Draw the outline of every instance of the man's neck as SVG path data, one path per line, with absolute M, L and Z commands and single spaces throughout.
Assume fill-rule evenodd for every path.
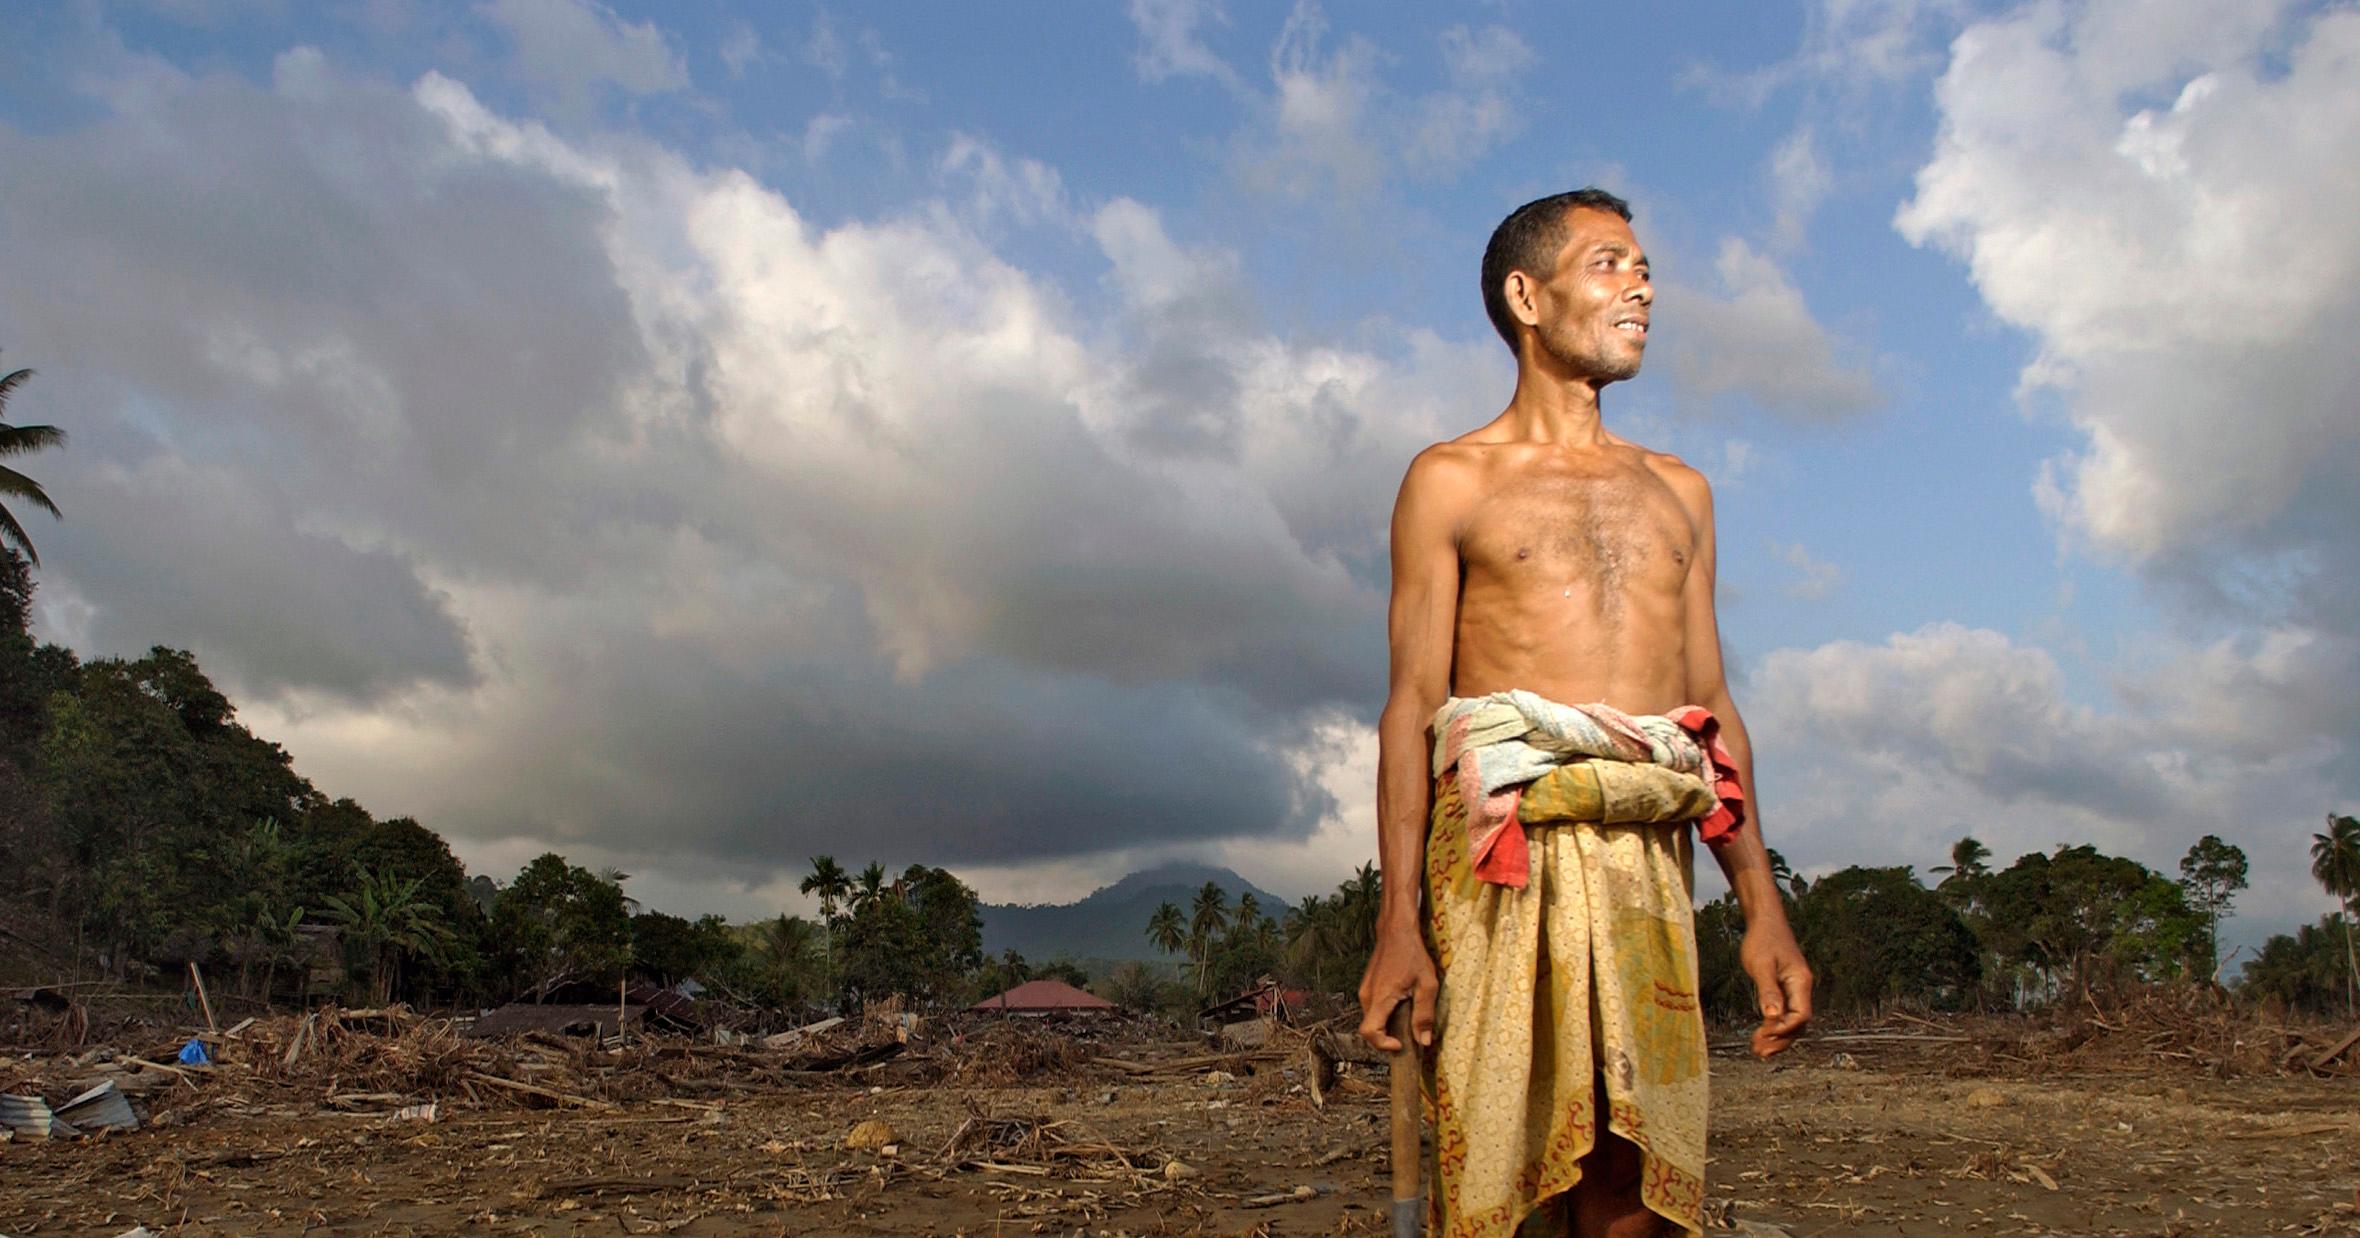
M 1519 366 L 1518 387 L 1503 417 L 1517 438 L 1528 441 L 1552 443 L 1568 447 L 1597 447 L 1609 441 L 1602 424 L 1598 384 L 1591 379 L 1551 374 L 1531 365 Z

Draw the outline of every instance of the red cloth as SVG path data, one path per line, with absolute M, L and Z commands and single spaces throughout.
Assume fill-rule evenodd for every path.
M 1707 844 L 1717 846 L 1729 840 L 1746 821 L 1745 798 L 1734 759 L 1720 739 L 1720 723 L 1709 711 L 1700 706 L 1685 706 L 1666 715 L 1692 734 L 1705 749 L 1712 764 L 1712 786 L 1720 801 L 1719 807 L 1698 822 L 1699 837 Z

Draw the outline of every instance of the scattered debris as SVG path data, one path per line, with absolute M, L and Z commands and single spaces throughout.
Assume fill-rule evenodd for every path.
M 835 1016 L 763 1038 L 761 1043 L 768 1049 L 792 1049 L 808 1039 L 831 1031 L 845 1024 L 846 1020 L 841 1016 Z
M 49 1216 L 40 1231 L 114 1233 L 134 1217 L 225 1232 L 383 1225 L 396 1207 L 434 1232 L 513 1232 L 553 1226 L 653 1234 L 751 1226 L 766 1232 L 942 1232 L 980 1218 L 1009 1233 L 1371 1232 L 1387 1175 L 1382 1058 L 1359 1041 L 1350 1015 L 1311 1025 L 1261 1019 L 1263 1042 L 1209 1053 L 1203 1036 L 1121 1016 L 1062 1019 L 881 1009 L 834 1020 L 776 1014 L 675 1031 L 641 1021 L 625 1045 L 595 1029 L 531 1028 L 502 1034 L 395 1006 L 224 1019 L 207 1067 L 173 1062 L 196 1012 L 106 1025 L 91 1046 L 50 1052 L 21 1041 L 0 1064 L 10 1181 L 0 1188 L 0 1213 Z M 2273 1232 L 2339 1233 L 2351 1223 L 2350 1182 L 2320 1175 L 2360 1129 L 2312 1069 L 2347 1027 L 2283 1026 L 2191 999 L 2154 997 L 2151 1005 L 2072 1012 L 2057 1019 L 1890 1015 L 1877 1026 L 1828 1032 L 1774 1063 L 1728 1063 L 1706 1219 L 1710 1230 L 1770 1236 L 1944 1224 L 1959 1232 L 2252 1232 L 2189 1222 L 2225 1180 Z M 102 1143 L 42 1143 L 101 1131 L 77 1106 L 134 1119 Z M 1931 1076 L 1939 1081 L 1914 1100 L 1890 1081 Z M 2332 1074 L 2360 1075 L 2348 1046 L 2327 1062 Z M 2258 1081 L 2230 1087 L 2198 1080 L 2212 1070 Z M 2111 1228 L 2073 1228 L 2096 1208 Z
M 856 1124 L 845 1137 L 844 1147 L 854 1150 L 875 1150 L 900 1142 L 899 1137 L 890 1124 L 880 1119 L 868 1119 Z
M 2360 1043 L 2360 1027 L 2355 1027 L 2350 1033 L 2312 1059 L 2308 1066 L 2314 1071 L 2322 1071 L 2355 1045 Z
M 1265 1019 L 1253 1019 L 1223 1025 L 1218 1031 L 1216 1039 L 1221 1048 L 1241 1050 L 1261 1048 L 1268 1043 L 1273 1025 Z
M 645 1015 L 645 1007 L 618 1007 L 614 1004 L 537 1005 L 526 1003 L 513 1003 L 482 1014 L 466 1029 L 466 1036 L 479 1039 L 501 1038 L 531 1031 L 541 1031 L 557 1035 L 604 1038 L 616 1035 L 621 1028 L 638 1024 Z

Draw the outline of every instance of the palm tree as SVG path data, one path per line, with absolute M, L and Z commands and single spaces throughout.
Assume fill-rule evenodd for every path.
M 1024 983 L 1033 977 L 1034 973 L 1030 963 L 1013 947 L 1009 947 L 996 959 L 987 957 L 977 977 L 982 996 L 987 997 L 997 995 Z
M 1198 990 L 1201 997 L 1208 991 L 1209 965 L 1215 940 L 1227 925 L 1226 893 L 1215 882 L 1207 881 L 1194 897 L 1189 924 L 1189 940 L 1190 954 L 1198 970 Z
M 784 914 L 756 925 L 755 948 L 761 974 L 781 1004 L 800 1004 L 809 1000 L 819 989 L 825 966 L 823 961 L 815 958 L 815 948 L 822 940 L 820 930 L 809 921 Z
M 1986 861 L 1991 855 L 1990 849 L 1970 835 L 1961 838 L 1951 847 L 1949 864 L 1933 866 L 1929 871 L 1946 875 L 1934 888 L 1964 914 L 1979 911 L 1979 897 L 1984 881 L 1990 874 Z
M 623 883 L 630 879 L 630 875 L 615 866 L 609 865 L 600 868 L 595 875 L 600 882 L 620 890 Z M 642 906 L 637 899 L 624 894 L 621 899 L 626 914 L 637 914 Z
M 852 888 L 851 878 L 831 855 L 812 856 L 812 872 L 801 880 L 798 890 L 803 894 L 816 895 L 820 904 L 823 920 L 831 925 L 836 921 L 838 908 L 848 897 Z
M 1326 965 L 1331 955 L 1341 953 L 1340 914 L 1343 901 L 1341 895 L 1333 900 L 1307 894 L 1297 906 L 1288 910 L 1283 932 L 1287 960 L 1304 974 L 1315 991 L 1327 992 Z
M 49 425 L 11 426 L 0 420 L 0 457 L 28 454 L 44 448 L 64 445 L 66 432 Z M 0 496 L 21 500 L 61 518 L 59 509 L 35 480 L 0 464 Z M 40 561 L 34 547 L 22 526 L 5 505 L 0 505 L 0 541 L 17 548 L 36 567 Z M 7 398 L 34 374 L 32 370 L 21 368 L 0 377 L 0 418 L 4 420 Z
M 872 860 L 862 871 L 854 887 L 851 898 L 854 913 L 869 907 L 884 898 L 887 892 L 885 871 L 881 863 Z
M 1970 881 L 1989 873 L 1985 862 L 1991 854 L 1988 848 L 1970 835 L 1961 838 L 1951 849 L 1951 864 L 1935 866 L 1929 871 L 1940 873 L 1948 873 L 1963 881 Z
M 377 874 L 362 866 L 357 872 L 359 887 L 349 896 L 326 895 L 327 919 L 343 928 L 345 940 L 369 954 L 378 1005 L 390 1001 L 397 987 L 402 963 L 406 957 L 441 962 L 455 935 L 442 922 L 440 906 L 421 895 L 422 878 L 404 879 L 393 873 Z
M 283 965 L 300 963 L 303 959 L 299 951 L 300 939 L 297 929 L 307 912 L 299 906 L 289 909 L 283 921 L 268 912 L 257 916 L 253 929 L 254 935 L 263 947 L 265 964 L 261 995 L 266 1006 L 270 1003 L 277 970 Z
M 2354 946 L 2355 903 L 2360 903 L 2360 817 L 2331 815 L 2327 817 L 2327 832 L 2315 835 L 2311 850 L 2312 874 L 2339 903 L 2343 914 L 2347 951 L 2347 1017 L 2353 1013 L 2355 1003 L 2354 990 L 2356 980 L 2360 980 L 2360 953 Z
M 1151 917 L 1146 931 L 1151 944 L 1165 953 L 1179 953 L 1189 941 L 1182 913 L 1176 905 L 1168 901 L 1161 904 Z
M 1231 940 L 1242 940 L 1250 938 L 1259 931 L 1261 920 L 1258 899 L 1250 890 L 1240 894 L 1235 914 L 1229 927 Z
M 1197 891 L 1192 904 L 1189 926 L 1192 937 L 1207 941 L 1219 935 L 1228 925 L 1227 894 L 1214 882 L 1208 881 Z

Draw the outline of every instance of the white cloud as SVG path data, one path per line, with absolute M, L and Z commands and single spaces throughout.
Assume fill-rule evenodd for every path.
M 725 32 L 718 48 L 718 54 L 732 79 L 742 78 L 749 68 L 769 58 L 764 50 L 760 36 L 753 26 L 743 21 L 734 21 Z
M 2022 374 L 2027 392 L 2054 397 L 2085 443 L 2052 467 L 2043 490 L 2066 527 L 2100 549 L 2141 563 L 2213 555 L 2215 572 L 2240 570 L 2237 557 L 2326 554 L 2348 567 L 2350 539 L 2316 514 L 2360 510 L 2350 478 L 2360 461 L 2360 427 L 2348 394 L 2360 385 L 2360 354 L 2346 342 L 2360 331 L 2360 232 L 2350 225 L 2360 174 L 2360 13 L 2343 7 L 2281 24 L 2282 5 L 2097 4 L 2071 11 L 2040 5 L 1963 32 L 1937 91 L 1942 133 L 1896 223 L 1906 238 L 1961 258 L 1994 314 L 2031 335 L 2037 352 Z
M 972 134 L 956 133 L 935 166 L 938 176 L 946 182 L 964 187 L 969 217 L 980 223 L 1004 218 L 1021 225 L 1071 224 L 1073 213 L 1059 172 L 1042 162 L 1026 157 L 1006 158 L 989 142 Z
M 1801 246 L 1811 218 L 1832 187 L 1832 177 L 1820 151 L 1814 129 L 1806 124 L 1797 127 L 1773 152 L 1768 169 L 1771 198 L 1776 207 L 1771 232 L 1771 248 L 1789 252 Z
M 1220 5 L 1212 0 L 1130 0 L 1129 17 L 1141 35 L 1141 46 L 1134 58 L 1134 67 L 1145 81 L 1156 82 L 1179 76 L 1205 75 L 1236 91 L 1245 89 L 1236 72 L 1205 45 L 1197 31 L 1208 24 L 1226 24 L 1227 18 Z
M 685 64 L 653 22 L 629 23 L 595 0 L 486 0 L 476 12 L 506 32 L 515 44 L 518 72 L 568 114 L 582 116 L 601 87 L 611 87 L 630 95 L 643 96 L 685 89 L 689 83 Z
M 1246 137 L 1238 167 L 1248 184 L 1262 191 L 1300 199 L 1328 189 L 1348 196 L 1366 193 L 1381 183 L 1386 158 L 1365 129 L 1370 102 L 1378 90 L 1376 46 L 1365 38 L 1348 36 L 1332 51 L 1325 50 L 1327 20 L 1315 0 L 1297 0 L 1271 51 L 1269 66 L 1273 91 L 1255 132 Z
M 1842 584 L 1843 572 L 1837 565 L 1814 559 L 1801 544 L 1772 542 L 1770 546 L 1773 556 L 1793 568 L 1797 576 L 1783 588 L 1787 596 L 1800 600 L 1813 601 L 1824 600 Z
M 1803 40 L 1791 56 L 1750 72 L 1730 73 L 1710 68 L 1690 69 L 1687 80 L 1751 106 L 1759 106 L 1778 90 L 1801 85 L 1830 90 L 1855 104 L 1870 94 L 1912 81 L 1939 66 L 1941 35 L 1953 27 L 1967 6 L 1960 0 L 1818 0 L 1805 7 Z
M 1142 79 L 1153 83 L 1177 76 L 1208 76 L 1225 85 L 1246 111 L 1246 118 L 1230 144 L 1232 170 L 1253 191 L 1298 200 L 1333 194 L 1348 201 L 1363 197 L 1396 175 L 1447 180 L 1510 140 L 1525 128 L 1520 80 L 1537 60 L 1531 48 L 1507 26 L 1450 27 L 1437 38 L 1445 85 L 1413 96 L 1392 89 L 1380 72 L 1392 59 L 1368 38 L 1348 34 L 1330 42 L 1328 18 L 1316 0 L 1296 0 L 1271 47 L 1268 93 L 1256 89 L 1200 40 L 1200 27 L 1227 20 L 1218 5 L 1196 0 L 1133 0 L 1129 13 L 1142 41 L 1134 62 Z
M 815 165 L 824 160 L 839 138 L 854 128 L 856 123 L 851 117 L 838 113 L 820 113 L 807 122 L 799 146 L 806 164 Z
M 2307 729 L 2304 709 L 2275 710 L 2260 702 L 2300 701 L 2302 677 L 2328 672 L 2343 689 L 2355 686 L 2351 650 L 2330 651 L 2299 635 L 2284 634 L 2256 645 L 2160 648 L 2108 711 L 2074 702 L 2052 657 L 1996 632 L 1935 623 L 1875 645 L 1847 641 L 1766 654 L 1747 680 L 1742 700 L 1760 764 L 1768 839 L 1801 868 L 1824 871 L 1849 865 L 1937 864 L 1957 837 L 1970 833 L 1992 848 L 1999 864 L 2061 844 L 2089 842 L 2169 874 L 2186 848 L 2204 834 L 2217 834 L 2247 851 L 2255 875 L 2247 913 L 2283 927 L 2329 908 L 2307 873 L 2302 847 L 2338 777 L 2335 746 Z
M 1537 61 L 1533 51 L 1512 31 L 1499 25 L 1476 31 L 1454 26 L 1440 37 L 1449 86 L 1421 97 L 1413 106 L 1401 157 L 1413 171 L 1429 175 L 1452 173 L 1477 160 L 1519 134 L 1524 126 L 1524 107 L 1516 92 L 1520 77 Z
M 834 19 L 825 7 L 816 9 L 811 33 L 806 40 L 804 50 L 805 60 L 831 79 L 841 83 L 849 68 L 848 53 L 836 29 Z
M 1734 237 L 1724 238 L 1715 266 L 1720 286 L 1719 296 L 1678 281 L 1667 280 L 1655 307 L 1655 329 L 1682 409 L 1702 413 L 1724 396 L 1739 394 L 1769 412 L 1800 421 L 1835 421 L 1868 412 L 1884 400 L 1876 382 L 1853 355 L 1859 350 L 1829 334 L 1812 316 L 1801 294 L 1775 262 Z

